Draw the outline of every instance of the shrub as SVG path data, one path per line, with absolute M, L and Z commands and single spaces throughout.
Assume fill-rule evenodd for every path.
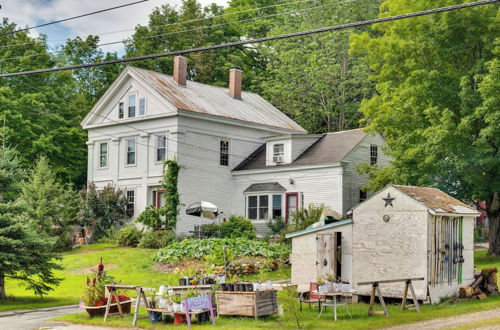
M 272 234 L 275 235 L 280 233 L 285 229 L 286 225 L 286 224 L 283 218 L 281 217 L 276 217 L 274 218 L 269 220 L 267 224 L 268 228 L 270 229 Z
M 140 214 L 136 219 L 136 223 L 137 221 L 145 226 L 153 229 L 157 229 L 161 228 L 163 224 L 159 210 L 153 205 L 152 205 L 150 206 L 149 206 L 143 211 Z
M 157 249 L 165 247 L 173 241 L 174 237 L 172 231 L 168 230 L 160 230 L 156 231 L 149 231 L 144 233 L 141 238 L 138 246 L 142 248 Z
M 119 230 L 116 236 L 116 243 L 121 246 L 127 246 L 136 247 L 139 243 L 143 234 L 141 230 L 140 230 L 134 225 L 130 225 L 128 226 L 123 228 Z
M 155 262 L 173 263 L 189 259 L 201 259 L 208 255 L 211 255 L 214 251 L 222 249 L 226 247 L 234 252 L 234 257 L 255 256 L 259 256 L 276 259 L 281 258 L 287 258 L 290 252 L 290 245 L 282 244 L 272 244 L 258 240 L 252 240 L 244 238 L 211 238 L 202 240 L 193 238 L 189 238 L 171 244 L 165 248 L 159 250 L 154 257 Z
M 303 230 L 314 223 L 319 221 L 324 208 L 323 204 L 316 205 L 314 204 L 309 204 L 308 208 L 303 208 L 299 209 L 291 214 L 289 224 L 287 228 L 287 232 L 298 231 Z
M 255 227 L 250 220 L 240 216 L 230 216 L 227 222 L 220 223 L 221 238 L 235 238 L 239 237 L 243 238 L 254 239 L 256 238 L 256 231 Z
M 202 230 L 207 238 L 221 238 L 220 224 L 206 224 L 202 226 Z

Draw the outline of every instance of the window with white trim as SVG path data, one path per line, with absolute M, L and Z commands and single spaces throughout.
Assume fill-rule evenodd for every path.
M 136 147 L 136 142 L 135 138 L 131 138 L 126 140 L 127 144 L 126 160 L 126 164 L 129 165 L 135 165 L 136 163 L 136 151 L 137 145 Z
M 247 218 L 253 220 L 269 220 L 269 219 L 282 216 L 282 194 L 262 194 L 260 195 L 251 195 L 247 196 Z
M 370 148 L 370 165 L 374 165 L 377 164 L 378 158 L 378 146 L 374 145 L 371 145 Z
M 124 103 L 122 102 L 120 102 L 118 106 L 118 117 L 119 119 L 123 119 L 124 117 Z
M 130 94 L 128 98 L 128 117 L 130 118 L 135 117 L 136 111 L 136 95 L 134 94 Z
M 99 152 L 99 167 L 102 168 L 106 168 L 108 164 L 108 143 L 106 142 L 102 142 L 104 143 L 100 143 Z
M 277 163 L 281 163 L 284 162 L 284 144 L 282 143 L 278 143 L 273 145 L 273 162 Z
M 223 140 L 221 140 L 220 143 L 220 165 L 224 166 L 228 166 L 229 164 L 229 141 Z
M 126 210 L 128 215 L 131 216 L 134 214 L 135 206 L 135 191 L 133 190 L 127 190 L 126 193 L 127 203 Z
M 157 135 L 155 136 L 156 140 L 156 161 L 159 162 L 164 161 L 166 158 L 166 136 L 164 135 Z
M 146 99 L 144 98 L 139 98 L 139 114 L 140 116 L 144 116 L 146 113 Z

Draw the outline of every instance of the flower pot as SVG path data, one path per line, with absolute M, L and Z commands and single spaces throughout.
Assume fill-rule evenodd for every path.
M 177 313 L 175 314 L 174 315 L 174 324 L 180 324 L 187 323 L 186 315 L 184 314 Z
M 85 306 L 82 302 L 81 307 L 82 307 L 86 310 L 90 317 L 99 316 L 101 316 L 105 314 L 106 308 L 106 304 L 99 306 Z M 130 314 L 131 310 L 131 307 L 132 299 L 131 299 L 127 301 L 120 301 L 120 305 L 124 314 Z M 110 313 L 117 313 L 119 312 L 117 303 L 112 303 L 110 306 Z
M 151 323 L 156 323 L 161 322 L 162 318 L 162 313 L 160 312 L 151 312 L 150 315 L 150 319 Z
M 162 308 L 167 308 L 167 299 L 163 298 L 160 298 L 159 301 L 159 307 Z
M 227 291 L 235 291 L 234 284 L 235 283 L 226 283 L 227 287 Z
M 174 307 L 173 303 L 169 303 L 168 302 L 167 307 L 168 312 L 172 312 L 174 311 Z
M 261 289 L 261 283 L 257 282 L 253 283 L 253 290 L 256 291 L 260 291 Z
M 246 289 L 247 292 L 251 292 L 254 291 L 254 287 L 252 283 L 247 283 L 246 285 L 245 283 Z

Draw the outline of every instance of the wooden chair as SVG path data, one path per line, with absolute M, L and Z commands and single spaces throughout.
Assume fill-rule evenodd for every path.
M 302 311 L 302 303 L 307 303 L 309 304 L 309 308 L 311 308 L 311 304 L 318 304 L 318 309 L 321 313 L 321 307 L 322 303 L 326 298 L 327 297 L 314 292 L 318 292 L 318 284 L 315 282 L 310 282 L 310 288 L 309 292 L 305 292 L 301 294 L 300 299 L 300 311 Z

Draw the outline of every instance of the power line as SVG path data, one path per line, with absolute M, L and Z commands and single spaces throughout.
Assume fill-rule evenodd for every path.
M 212 25 L 188 29 L 184 30 L 176 31 L 141 37 L 135 38 L 135 40 L 143 40 L 184 33 L 198 31 L 218 27 L 225 26 L 253 21 L 264 19 L 291 14 L 301 13 L 307 11 L 331 6 L 347 4 L 352 3 L 358 0 L 348 0 L 350 1 L 339 2 L 327 4 L 290 11 L 286 12 L 278 13 L 270 15 L 251 18 L 230 22 L 221 23 Z M 40 54 L 22 55 L 4 58 L 0 59 L 0 63 L 1 62 L 13 59 L 22 58 L 28 58 L 41 56 L 45 56 L 51 54 L 55 54 L 63 52 L 63 50 L 58 51 L 50 52 Z M 97 44 L 96 47 L 100 47 L 105 46 L 123 43 L 127 42 L 126 38 L 125 40 L 115 41 L 105 43 Z
M 0 74 L 0 78 L 37 74 L 86 68 L 137 61 L 171 56 L 188 54 L 193 53 L 220 49 L 232 47 L 265 42 L 326 32 L 346 29 L 356 27 L 416 17 L 444 12 L 479 6 L 499 2 L 500 0 L 485 0 L 462 4 L 449 6 L 415 12 L 411 13 L 380 18 L 320 28 L 303 31 L 284 34 L 247 40 L 243 40 L 202 47 L 167 52 L 113 60 L 76 65 L 19 72 Z
M 260 10 L 272 8 L 282 6 L 286 6 L 291 5 L 308 2 L 316 2 L 319 0 L 303 0 L 299 1 L 285 3 L 254 8 L 250 8 L 245 10 L 236 11 L 218 15 L 196 19 L 193 19 L 181 22 L 169 23 L 170 24 L 153 25 L 149 26 L 150 28 L 157 27 L 163 27 L 179 25 L 196 22 L 214 19 L 223 17 L 247 12 Z M 106 32 L 92 35 L 99 36 L 112 34 L 126 32 L 135 30 L 135 28 L 131 28 L 129 29 L 125 29 Z M 33 44 L 38 42 L 34 41 L 30 42 L 16 44 L 6 45 L 0 45 L 0 48 L 9 48 L 19 46 Z M 53 40 L 48 42 L 52 43 L 59 42 L 63 42 L 67 39 L 61 39 L 59 40 Z
M 0 35 L 0 37 L 13 34 L 20 32 L 42 27 L 59 23 L 84 17 L 93 15 L 113 10 L 145 2 L 150 1 L 148 0 L 141 0 L 134 2 L 109 8 L 96 11 L 80 15 L 67 18 L 50 22 L 34 26 L 29 27 L 22 29 L 14 31 L 11 31 Z

